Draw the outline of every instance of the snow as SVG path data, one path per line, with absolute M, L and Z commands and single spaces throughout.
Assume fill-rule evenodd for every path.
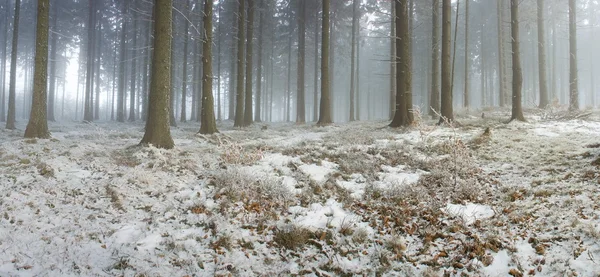
M 458 115 L 461 127 L 437 127 L 432 120 L 407 129 L 383 128 L 385 121 L 356 122 L 319 128 L 313 125 L 271 124 L 263 131 L 263 124 L 236 130 L 229 121 L 218 124 L 221 134 L 200 137 L 195 123 L 183 123 L 171 130 L 177 146 L 171 150 L 136 147 L 143 134 L 143 124 L 51 122 L 52 139 L 22 139 L 23 121 L 17 130 L 0 130 L 0 276 L 291 276 L 335 276 L 344 274 L 362 276 L 442 276 L 445 271 L 454 276 L 506 276 L 513 270 L 537 276 L 597 276 L 600 270 L 600 171 L 591 162 L 600 156 L 600 116 L 596 111 L 587 119 L 550 121 L 534 114 L 527 123 L 502 123 L 509 116 L 503 110 L 486 112 L 486 119 Z M 298 248 L 287 248 L 276 236 L 289 226 L 303 227 L 310 233 Z M 489 137 L 480 139 L 486 127 L 492 131 Z

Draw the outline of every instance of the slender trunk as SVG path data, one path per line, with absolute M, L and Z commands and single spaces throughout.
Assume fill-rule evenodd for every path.
M 433 117 L 436 116 L 436 112 L 439 112 L 440 106 L 440 89 L 439 85 L 440 77 L 440 57 L 439 53 L 440 47 L 439 10 L 440 6 L 440 0 L 433 0 L 432 11 L 432 61 L 431 80 L 430 103 L 429 115 Z
M 116 113 L 116 120 L 119 122 L 125 122 L 125 83 L 125 68 L 126 64 L 125 60 L 126 42 L 127 38 L 126 34 L 128 29 L 127 26 L 127 21 L 124 17 L 122 21 L 119 57 L 119 78 Z M 128 4 L 123 3 L 121 14 L 125 17 L 128 9 Z
M 200 134 L 212 134 L 218 132 L 216 126 L 214 110 L 213 86 L 212 65 L 212 44 L 213 34 L 212 29 L 213 5 L 213 1 L 204 1 L 204 24 L 203 22 L 205 38 L 203 45 L 203 67 L 202 74 L 203 72 L 202 84 L 203 88 L 202 103 L 201 121 Z
M 469 0 L 464 0 L 466 1 L 465 12 L 465 52 L 464 54 L 465 58 L 464 65 L 465 63 L 464 82 L 464 88 L 463 103 L 465 108 L 469 109 L 470 105 L 469 96 L 470 98 L 469 91 L 469 76 L 470 72 L 469 55 L 469 27 L 468 29 L 469 23 Z
M 236 35 L 234 33 L 231 37 L 231 51 L 230 66 L 228 82 L 229 87 L 228 90 L 228 120 L 234 120 L 235 116 L 235 92 L 236 86 L 235 82 L 236 70 L 236 64 L 234 61 L 233 57 L 236 57 L 236 50 L 235 39 Z
M 102 28 L 101 24 L 98 24 L 98 35 L 96 38 L 97 42 L 96 43 L 97 47 L 95 47 L 96 55 L 96 66 L 94 71 L 95 77 L 95 101 L 93 101 L 94 107 L 93 111 L 94 113 L 94 120 L 99 120 L 100 94 L 100 78 L 101 70 L 100 72 L 101 64 L 101 57 L 102 41 L 102 37 L 101 32 Z
M 361 94 L 360 81 L 360 55 L 361 51 L 360 42 L 360 21 L 361 15 L 359 10 L 357 25 L 357 43 L 356 48 L 357 46 L 357 51 L 356 56 L 357 54 L 356 63 L 357 63 L 356 70 L 356 101 L 355 99 L 356 107 L 356 120 L 360 120 L 360 102 L 361 104 L 360 98 Z
M 349 121 L 355 121 L 355 114 L 354 116 L 355 111 L 354 107 L 355 103 L 355 73 L 355 63 L 356 41 L 357 15 L 356 17 L 358 0 L 353 0 L 353 15 L 352 22 L 351 45 L 351 54 L 350 61 L 351 59 L 350 78 L 350 92 L 349 94 L 350 102 Z
M 187 72 L 188 65 L 187 58 L 188 60 L 189 37 L 189 12 L 188 12 L 184 21 L 184 32 L 183 36 L 184 36 L 183 61 L 182 65 L 183 69 L 182 78 L 182 86 L 180 120 L 182 122 L 186 122 L 187 112 L 186 106 L 187 100 L 187 81 L 188 77 Z M 190 6 L 189 0 L 185 4 L 185 11 L 189 11 L 189 4 Z
M 503 10 L 502 0 L 497 0 L 497 17 L 498 21 L 497 26 L 498 32 L 497 30 L 498 36 L 498 58 L 499 62 L 498 67 L 499 67 L 498 71 L 499 79 L 499 106 L 502 107 L 506 106 L 505 99 L 506 91 L 505 87 L 506 83 L 505 79 L 506 77 L 506 67 L 504 55 L 505 54 L 504 49 L 504 30 L 503 26 L 504 22 L 502 8 Z
M 546 68 L 545 37 L 545 27 L 544 10 L 545 6 L 544 4 L 544 0 L 537 0 L 537 14 L 538 40 L 539 78 L 539 93 L 540 98 L 539 107 L 544 108 L 549 104 L 547 83 L 546 76 Z
M 323 0 L 322 3 L 323 10 L 322 27 L 322 38 L 321 61 L 321 87 L 320 112 L 319 119 L 316 125 L 324 126 L 332 123 L 331 111 L 331 107 L 329 78 L 329 44 L 330 40 L 329 33 L 329 24 L 330 26 L 329 18 L 330 0 Z
M 51 37 L 50 56 L 49 60 L 50 66 L 48 98 L 48 110 L 47 117 L 49 121 L 55 121 L 55 108 L 54 106 L 56 94 L 56 84 L 57 80 L 56 75 L 57 51 L 58 23 L 57 25 L 58 13 L 58 2 L 53 3 L 52 33 Z
M 290 27 L 290 33 L 288 37 L 288 50 L 287 73 L 287 85 L 285 101 L 285 121 L 289 123 L 291 116 L 291 85 L 292 79 L 291 81 L 292 53 L 292 38 L 294 27 Z M 290 21 L 291 23 L 292 22 L 291 18 L 290 17 Z M 290 25 L 294 24 L 290 23 Z
M 218 13 L 217 34 L 218 34 L 217 41 L 217 93 L 217 120 L 220 121 L 222 120 L 221 101 L 221 36 L 221 32 L 222 26 L 221 9 L 222 3 L 219 2 L 217 9 Z
M 175 40 L 171 39 L 170 56 L 170 88 L 169 107 L 170 105 L 169 114 L 169 118 L 170 126 L 175 127 L 177 126 L 175 114 L 176 104 L 176 91 L 175 89 L 176 85 L 175 70 L 176 72 L 175 59 Z M 175 9 L 173 6 L 172 15 L 171 31 L 172 37 L 176 35 L 177 18 Z
M 244 80 L 244 67 L 245 33 L 245 4 L 246 0 L 239 0 L 238 9 L 238 27 L 237 42 L 238 46 L 237 49 L 237 63 L 236 100 L 236 109 L 235 114 L 234 127 L 243 127 L 244 125 Z
M 305 55 L 306 11 L 306 7 L 307 3 L 306 1 L 298 2 L 300 11 L 297 17 L 298 19 L 298 54 L 297 65 L 298 69 L 297 84 L 296 119 L 296 123 L 306 123 L 305 112 Z
M 137 12 L 133 10 L 133 40 L 130 52 L 131 63 L 130 74 L 130 93 L 129 114 L 128 121 L 133 122 L 136 120 L 136 80 L 137 60 L 138 50 L 137 52 L 138 44 L 138 19 Z M 133 1 L 134 5 L 135 10 L 135 1 Z
M 244 117 L 243 126 L 248 126 L 252 124 L 253 120 L 253 104 L 252 80 L 253 68 L 253 34 L 254 12 L 255 9 L 254 4 L 254 0 L 248 0 L 248 12 L 247 35 L 246 62 L 246 67 L 245 94 L 245 98 Z
M 13 33 L 11 53 L 10 81 L 9 86 L 9 90 L 8 113 L 6 123 L 6 129 L 16 129 L 15 122 L 16 124 L 16 73 L 16 68 L 18 48 L 19 21 L 20 13 L 20 0 L 16 0 L 15 4 L 15 8 L 13 28 Z
M 569 64 L 569 110 L 573 111 L 579 109 L 579 94 L 578 89 L 577 54 L 577 47 L 576 14 L 576 0 L 569 0 Z
M 96 35 L 95 25 L 96 21 L 96 12 L 95 1 L 90 1 L 89 6 L 88 34 L 87 57 L 87 64 L 86 83 L 84 99 L 84 116 L 83 120 L 89 122 L 93 121 L 93 102 L 92 97 L 94 66 L 94 59 L 95 47 L 94 47 Z
M 318 74 L 319 66 L 319 18 L 317 13 L 315 20 L 314 39 L 315 43 L 314 46 L 314 82 L 313 87 L 314 85 L 313 94 L 313 121 L 317 122 L 318 118 L 319 102 L 318 104 L 319 98 L 318 84 L 319 78 Z
M 451 46 L 451 0 L 443 0 L 442 5 L 442 37 L 441 72 L 441 116 L 438 123 L 445 123 L 445 121 L 454 121 L 453 112 L 452 89 L 451 62 L 451 58 L 450 54 Z
M 511 0 L 511 34 L 513 78 L 512 83 L 512 111 L 511 120 L 525 121 L 522 110 L 522 99 L 521 92 L 523 80 L 520 57 L 519 28 L 519 20 L 518 5 L 519 0 Z
M 407 58 L 410 54 L 410 36 L 409 25 L 408 4 L 407 0 L 398 0 L 395 5 L 396 11 L 396 61 L 396 85 L 397 89 L 395 114 L 393 119 L 389 126 L 392 127 L 401 127 L 410 125 L 413 122 L 409 116 L 410 111 L 409 110 L 410 80 L 411 68 L 410 64 L 411 60 Z

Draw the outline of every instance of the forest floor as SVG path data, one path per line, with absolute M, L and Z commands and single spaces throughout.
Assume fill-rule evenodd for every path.
M 220 134 L 208 136 L 197 135 L 198 123 L 183 123 L 171 130 L 177 147 L 171 150 L 136 147 L 143 134 L 143 123 L 50 123 L 52 139 L 22 139 L 23 121 L 16 131 L 0 129 L 0 276 L 535 276 L 600 276 L 600 115 L 597 111 L 577 118 L 560 112 L 527 111 L 528 122 L 505 123 L 509 110 L 495 110 L 471 115 L 458 115 L 459 127 L 435 127 L 435 121 L 425 120 L 408 129 L 387 129 L 385 121 L 369 121 L 317 127 L 312 124 L 257 124 L 245 129 L 234 129 L 231 122 L 219 123 Z

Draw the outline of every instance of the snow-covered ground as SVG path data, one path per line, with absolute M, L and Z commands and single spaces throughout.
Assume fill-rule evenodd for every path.
M 198 123 L 185 123 L 171 130 L 177 147 L 172 150 L 136 147 L 143 134 L 143 124 L 59 122 L 50 124 L 52 139 L 36 140 L 22 139 L 23 121 L 18 131 L 0 129 L 0 276 L 500 276 L 600 276 L 600 161 L 600 116 L 596 113 L 579 120 L 549 120 L 546 114 L 528 115 L 529 123 L 502 123 L 508 116 L 502 111 L 491 111 L 485 117 L 459 116 L 460 128 L 438 127 L 428 120 L 408 129 L 389 129 L 383 120 L 318 127 L 313 125 L 277 124 L 258 124 L 246 129 L 233 129 L 230 122 L 219 123 L 220 135 L 198 136 Z

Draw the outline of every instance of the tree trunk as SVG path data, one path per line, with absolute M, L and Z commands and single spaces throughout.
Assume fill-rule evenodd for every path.
M 5 81 L 6 73 L 6 56 L 8 44 L 8 30 L 10 11 L 9 13 L 10 8 L 10 4 L 8 4 L 4 12 L 2 19 L 3 28 L 1 28 L 3 40 L 1 45 L 2 49 L 1 57 L 0 72 L 0 122 L 6 122 L 6 91 L 5 87 L 6 79 Z
M 17 74 L 16 70 L 18 47 L 19 22 L 20 12 L 20 0 L 16 0 L 15 4 L 15 8 L 13 29 L 13 33 L 11 53 L 10 81 L 9 86 L 9 92 L 8 111 L 6 123 L 6 129 L 16 129 L 15 122 L 16 124 L 16 74 Z
M 349 121 L 355 121 L 355 79 L 355 58 L 356 46 L 357 16 L 357 6 L 358 2 L 357 0 L 353 0 L 353 13 L 352 22 L 351 45 L 351 54 L 350 61 L 351 59 L 350 78 L 350 95 L 349 93 L 350 102 Z
M 318 58 L 319 53 L 318 49 L 319 41 L 319 19 L 318 14 L 315 17 L 314 42 L 315 40 L 314 49 L 314 76 L 313 107 L 313 122 L 318 120 L 319 102 L 318 104 L 319 98 L 318 83 L 319 79 L 318 75 L 319 63 L 319 56 Z
M 506 88 L 506 67 L 504 53 L 505 55 L 504 48 L 504 30 L 503 26 L 504 22 L 502 8 L 503 10 L 502 0 L 497 0 L 497 17 L 498 21 L 497 25 L 498 33 L 498 58 L 499 62 L 498 67 L 499 67 L 498 71 L 499 93 L 499 106 L 503 108 L 506 104 L 505 102 Z
M 253 101 L 252 83 L 253 65 L 253 34 L 254 12 L 255 9 L 254 4 L 254 0 L 248 0 L 248 12 L 247 35 L 246 64 L 245 96 L 244 119 L 243 126 L 250 126 L 253 121 Z
M 321 58 L 321 87 L 320 110 L 319 119 L 316 125 L 322 126 L 327 125 L 332 123 L 330 95 L 329 76 L 329 26 L 330 28 L 329 16 L 330 0 L 322 0 L 322 7 L 323 12 L 322 19 L 322 35 Z
M 186 107 L 187 101 L 187 81 L 188 77 L 187 72 L 188 64 L 187 60 L 188 58 L 189 36 L 189 12 L 186 12 L 186 18 L 184 21 L 184 53 L 183 59 L 182 88 L 181 106 L 180 117 L 180 122 L 187 122 L 187 111 Z M 190 5 L 189 0 L 186 0 L 185 11 L 189 11 L 189 7 Z
M 137 49 L 138 45 L 138 20 L 137 11 L 132 11 L 133 31 L 133 39 L 131 48 L 130 53 L 131 64 L 130 71 L 130 83 L 129 114 L 128 121 L 134 122 L 136 118 L 136 83 L 137 57 L 138 53 Z M 135 1 L 132 1 L 134 10 L 136 8 Z
M 511 24 L 512 66 L 513 70 L 512 85 L 512 110 L 511 121 L 513 120 L 526 121 L 523 115 L 522 106 L 521 94 L 523 79 L 520 59 L 519 24 L 519 15 L 518 10 L 519 0 L 511 0 Z
M 200 134 L 212 134 L 217 132 L 214 110 L 213 88 L 212 63 L 212 46 L 213 34 L 212 29 L 213 1 L 204 1 L 204 29 L 205 39 L 203 43 L 203 69 L 202 71 L 203 75 L 202 82 L 203 90 L 201 110 L 202 108 L 201 117 L 201 121 Z
M 238 32 L 237 37 L 238 41 L 237 54 L 237 69 L 236 92 L 236 110 L 235 114 L 234 127 L 243 127 L 244 125 L 244 67 L 245 31 L 245 4 L 246 0 L 239 0 L 238 9 Z
M 50 134 L 48 129 L 47 118 L 47 80 L 48 74 L 47 70 L 48 64 L 48 44 L 49 22 L 49 0 L 38 0 L 37 7 L 36 45 L 34 83 L 32 99 L 32 105 L 30 117 L 24 135 L 25 138 L 49 138 Z
M 233 61 L 233 57 L 236 57 L 236 49 L 235 40 L 236 34 L 232 34 L 231 39 L 231 52 L 232 50 L 230 61 L 230 66 L 228 82 L 228 105 L 229 103 L 228 110 L 228 120 L 235 120 L 235 100 L 236 96 L 235 92 L 236 88 L 235 80 L 236 74 L 236 62 Z
M 546 74 L 546 69 L 545 36 L 545 29 L 544 8 L 545 10 L 544 0 L 537 0 L 537 10 L 538 44 L 538 60 L 539 70 L 539 94 L 540 98 L 539 107 L 544 108 L 549 104 L 547 83 Z
M 288 53 L 287 75 L 287 85 L 285 101 L 285 121 L 289 123 L 291 116 L 291 81 L 292 74 L 291 76 L 292 58 L 292 39 L 294 27 L 293 26 L 291 18 L 290 19 L 290 33 L 288 37 Z
M 296 102 L 297 106 L 296 119 L 296 123 L 306 123 L 305 112 L 305 58 L 306 16 L 306 9 L 307 1 L 298 1 L 299 9 L 299 14 L 297 15 L 298 21 L 298 51 L 297 68 L 298 66 L 297 74 L 297 100 Z
M 217 39 L 217 94 L 217 120 L 220 121 L 222 120 L 221 101 L 221 34 L 222 26 L 221 28 L 222 23 L 221 12 L 222 3 L 219 2 L 217 9 L 219 21 L 218 20 L 217 31 L 218 36 Z
M 464 87 L 463 104 L 466 109 L 469 109 L 470 105 L 469 96 L 469 76 L 470 72 L 469 61 L 469 0 L 464 0 L 466 1 L 465 10 L 465 52 L 464 54 L 465 58 L 464 65 L 465 63 L 464 82 Z
M 119 65 L 119 76 L 117 102 L 117 112 L 116 120 L 119 122 L 125 122 L 125 85 L 126 87 L 125 78 L 125 71 L 126 61 L 125 63 L 126 55 L 125 53 L 126 49 L 126 42 L 127 38 L 126 34 L 128 30 L 127 25 L 126 15 L 128 10 L 128 5 L 125 1 L 123 4 L 121 13 L 123 17 L 122 21 L 121 36 L 120 40 Z
M 175 42 L 171 38 L 170 47 L 170 63 L 169 67 L 171 71 L 170 72 L 170 90 L 169 107 L 170 105 L 169 114 L 169 120 L 170 126 L 175 127 L 177 126 L 175 114 L 176 104 L 176 88 L 175 90 L 176 82 L 175 73 L 176 67 L 174 66 L 175 60 Z M 171 18 L 172 22 L 170 26 L 171 28 L 171 34 L 175 36 L 177 24 L 177 18 L 175 15 L 175 8 L 173 7 Z M 155 25 L 155 32 L 158 27 Z
M 150 88 L 148 117 L 145 128 L 145 133 L 140 143 L 142 145 L 151 145 L 155 147 L 170 149 L 174 147 L 174 143 L 171 137 L 169 123 L 170 98 L 171 66 L 171 38 L 172 0 L 155 0 L 153 18 L 155 23 L 154 33 L 152 67 L 152 75 Z
M 410 54 L 410 46 L 411 41 L 409 35 L 409 25 L 408 4 L 407 0 L 396 0 L 395 8 L 396 20 L 395 18 L 396 26 L 396 85 L 397 89 L 396 94 L 396 105 L 394 118 L 389 125 L 391 127 L 402 127 L 410 125 L 412 123 L 409 117 L 408 101 L 409 87 L 407 78 L 410 78 L 411 71 L 408 57 Z
M 440 89 L 439 85 L 440 77 L 440 58 L 439 54 L 440 46 L 439 14 L 439 0 L 433 0 L 432 11 L 432 61 L 431 80 L 430 103 L 428 111 L 430 116 L 435 117 L 437 112 L 439 112 L 440 108 Z
M 442 45 L 441 78 L 442 79 L 441 86 L 441 116 L 438 123 L 452 122 L 454 120 L 453 113 L 452 89 L 451 62 L 450 49 L 451 51 L 451 0 L 443 0 L 442 11 Z
M 52 27 L 53 33 L 51 37 L 50 56 L 49 60 L 50 66 L 48 98 L 48 103 L 47 112 L 48 120 L 55 121 L 55 108 L 56 86 L 57 79 L 56 77 L 57 49 L 58 26 L 57 22 L 58 16 L 58 1 L 53 4 L 53 10 Z
M 96 54 L 95 61 L 95 67 L 94 71 L 95 77 L 95 82 L 94 80 L 95 88 L 94 90 L 95 94 L 95 101 L 92 101 L 94 107 L 93 110 L 94 116 L 94 120 L 99 120 L 100 104 L 100 78 L 101 70 L 100 72 L 101 65 L 101 61 L 102 37 L 101 32 L 102 28 L 101 24 L 99 20 L 97 20 L 98 24 L 98 30 L 97 28 L 98 35 L 95 35 L 96 39 L 96 43 L 97 47 L 94 46 Z
M 86 82 L 84 100 L 84 116 L 83 120 L 89 122 L 93 121 L 93 98 L 92 100 L 93 86 L 94 61 L 96 30 L 95 31 L 96 15 L 96 1 L 90 1 L 89 4 L 88 32 L 87 59 Z
M 577 43 L 576 39 L 577 34 L 576 27 L 576 0 L 569 0 L 569 52 L 570 56 L 569 63 L 569 110 L 572 111 L 580 109 L 579 108 L 578 77 L 577 68 Z

